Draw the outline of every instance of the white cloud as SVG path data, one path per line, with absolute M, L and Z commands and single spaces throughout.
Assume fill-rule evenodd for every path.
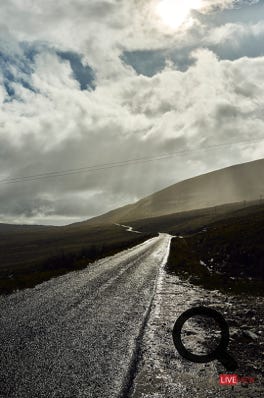
M 249 36 L 254 36 L 256 37 L 264 35 L 264 21 L 261 21 L 255 24 L 230 23 L 223 25 L 211 30 L 210 34 L 206 41 L 207 44 L 222 44 L 229 40 L 230 40 L 233 46 L 240 46 L 245 38 Z
M 28 77 L 33 91 L 22 85 L 18 78 L 11 82 L 16 97 L 5 102 L 6 91 L 2 80 L 0 86 L 0 98 L 2 105 L 0 128 L 0 167 L 2 176 L 15 177 L 78 168 L 83 166 L 158 155 L 165 152 L 192 150 L 184 155 L 161 161 L 106 170 L 93 174 L 82 173 L 55 179 L 45 179 L 22 184 L 1 185 L 0 202 L 0 211 L 3 220 L 34 220 L 38 222 L 65 222 L 92 216 L 131 201 L 187 177 L 217 168 L 263 156 L 264 147 L 260 145 L 238 145 L 203 152 L 202 148 L 207 145 L 262 138 L 264 125 L 264 57 L 250 58 L 245 57 L 234 61 L 221 60 L 211 51 L 199 48 L 191 54 L 195 62 L 187 71 L 181 72 L 168 62 L 164 70 L 151 78 L 136 74 L 132 68 L 122 63 L 119 57 L 123 49 L 145 48 L 150 49 L 164 46 L 165 37 L 171 45 L 176 38 L 161 31 L 151 20 L 149 1 L 137 0 L 129 4 L 111 1 L 66 1 L 49 2 L 35 1 L 31 10 L 29 1 L 10 0 L 2 6 L 2 22 L 9 15 L 9 34 L 5 29 L 5 39 L 0 48 L 6 48 L 3 43 L 7 41 L 12 42 L 11 55 L 23 56 L 17 40 L 45 40 L 50 42 L 49 48 L 72 49 L 79 51 L 97 71 L 96 89 L 82 91 L 69 63 L 44 46 L 31 65 L 32 70 Z M 243 26 L 225 25 L 214 30 L 207 42 L 216 43 L 223 42 L 229 37 L 243 37 L 245 30 L 250 28 Z M 195 43 L 195 32 L 178 32 L 181 45 Z M 262 28 L 257 24 L 250 30 L 258 35 Z M 231 2 L 218 2 L 225 6 Z M 205 28 L 201 27 L 203 37 Z M 14 75 L 18 69 L 14 66 Z M 198 25 L 192 29 L 200 29 Z
M 179 30 L 175 38 L 174 32 L 163 30 L 155 11 L 158 0 L 133 0 L 129 1 L 105 0 L 59 0 L 55 1 L 51 0 L 44 1 L 40 0 L 9 0 L 0 5 L 1 12 L 0 23 L 8 35 L 8 31 L 19 41 L 48 41 L 58 48 L 69 49 L 85 54 L 89 63 L 98 71 L 98 77 L 115 77 L 119 74 L 125 73 L 124 68 L 118 57 L 124 49 L 157 48 L 171 45 L 176 41 L 180 42 L 191 39 L 185 26 L 183 31 Z M 205 12 L 212 7 L 225 7 L 232 4 L 232 0 L 203 0 Z M 5 25 L 8 20 L 8 28 Z

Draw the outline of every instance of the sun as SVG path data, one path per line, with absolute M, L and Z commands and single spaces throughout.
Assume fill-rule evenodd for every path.
M 158 15 L 163 22 L 165 24 L 172 29 L 176 29 L 182 25 L 183 23 L 187 21 L 191 11 L 197 9 L 201 9 L 203 0 L 160 0 L 156 7 L 156 11 Z

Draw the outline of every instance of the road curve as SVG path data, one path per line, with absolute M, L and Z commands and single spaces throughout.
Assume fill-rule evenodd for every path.
M 71 398 L 79 397 L 106 398 L 125 396 L 124 392 L 129 374 L 136 342 L 146 318 L 155 289 L 158 270 L 167 259 L 170 241 L 170 235 L 160 234 L 159 237 L 151 239 L 135 247 L 91 264 L 84 270 L 70 273 L 39 285 L 33 289 L 29 289 L 4 297 L 0 297 L 0 337 L 1 341 L 0 364 L 0 398 L 66 397 Z

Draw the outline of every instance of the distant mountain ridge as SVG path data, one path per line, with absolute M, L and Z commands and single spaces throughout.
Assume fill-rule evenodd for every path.
M 258 160 L 236 165 L 208 173 L 179 182 L 144 198 L 133 204 L 127 205 L 86 221 L 78 224 L 103 224 L 123 221 L 129 221 L 166 215 L 186 211 L 216 206 L 228 203 L 233 203 L 243 201 L 254 201 L 264 196 L 264 158 Z
M 57 228 L 55 227 L 42 225 L 32 224 L 16 224 L 0 223 L 0 232 L 26 232 L 32 230 L 40 230 L 51 228 Z

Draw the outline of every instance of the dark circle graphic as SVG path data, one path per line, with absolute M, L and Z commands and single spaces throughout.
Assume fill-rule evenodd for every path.
M 222 362 L 222 358 L 227 356 L 226 350 L 228 346 L 229 340 L 229 328 L 227 323 L 222 315 L 217 311 L 213 309 L 206 307 L 200 307 L 192 308 L 184 312 L 177 320 L 174 325 L 172 335 L 173 333 L 173 341 L 176 348 L 181 356 L 190 361 L 197 363 L 205 363 L 210 362 L 216 359 L 220 360 Z M 181 336 L 182 328 L 185 322 L 192 317 L 198 315 L 213 318 L 219 326 L 221 330 L 221 339 L 219 345 L 213 351 L 206 355 L 197 355 L 192 353 L 186 349 L 182 342 Z

